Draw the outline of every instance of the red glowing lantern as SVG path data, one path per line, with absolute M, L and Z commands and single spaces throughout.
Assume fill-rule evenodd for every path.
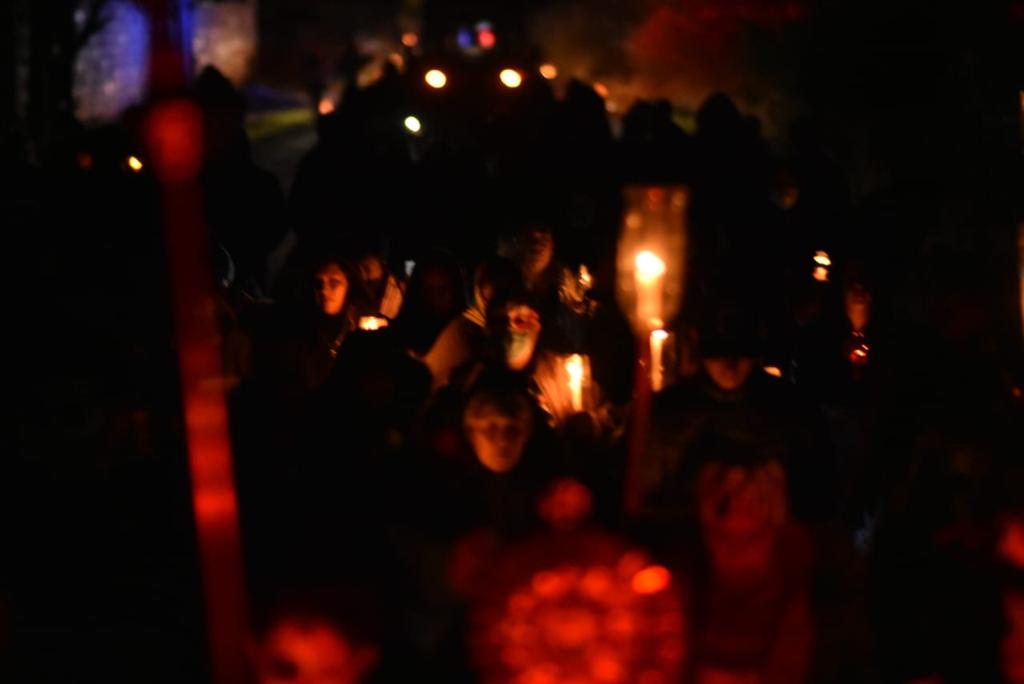
M 559 534 L 537 538 L 513 547 L 500 555 L 472 614 L 470 641 L 474 661 L 484 684 L 539 684 L 546 683 L 605 684 L 679 681 L 686 652 L 684 608 L 667 569 L 651 563 L 647 556 L 608 534 L 595 533 Z

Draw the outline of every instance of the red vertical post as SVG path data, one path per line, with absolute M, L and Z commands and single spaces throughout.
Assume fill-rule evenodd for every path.
M 636 516 L 641 509 L 640 471 L 648 434 L 653 393 L 650 375 L 651 353 L 649 338 L 637 337 L 637 347 L 633 399 L 628 428 L 628 447 L 624 488 L 624 508 L 628 516 Z
M 186 84 L 184 65 L 175 28 L 180 9 L 174 0 L 149 0 L 153 30 L 150 85 L 156 99 L 143 128 L 148 160 L 158 179 L 168 261 L 193 504 L 203 588 L 211 677 L 213 684 L 244 684 L 246 669 L 244 647 L 248 626 L 243 562 L 232 463 L 219 334 L 199 178 L 203 155 L 202 114 L 195 104 L 180 96 Z

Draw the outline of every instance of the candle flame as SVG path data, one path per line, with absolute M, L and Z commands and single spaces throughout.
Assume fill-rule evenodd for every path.
M 652 331 L 651 335 L 652 339 L 656 341 L 663 342 L 668 338 L 669 334 L 668 332 L 662 329 Z
M 360 318 L 359 323 L 359 329 L 365 331 L 377 331 L 388 327 L 388 321 L 386 318 L 374 316 L 365 316 Z
M 136 156 L 133 155 L 128 157 L 127 162 L 128 165 L 131 170 L 137 173 L 141 171 L 144 166 L 142 161 Z
M 773 377 L 778 378 L 782 378 L 783 376 L 782 370 L 776 366 L 765 366 L 763 369 L 765 373 Z
M 593 284 L 593 279 L 586 265 L 580 265 L 579 270 L 578 281 L 582 288 L 589 290 Z
M 570 381 L 574 385 L 581 385 L 583 380 L 584 372 L 583 357 L 578 354 L 572 354 L 567 360 L 565 365 Z
M 832 262 L 830 257 L 827 252 L 823 251 L 816 251 L 814 258 L 814 262 L 820 266 L 827 267 L 831 266 Z
M 556 66 L 552 64 L 544 64 L 540 66 L 539 70 L 542 77 L 548 80 L 552 80 L 558 77 L 558 70 Z
M 651 283 L 666 273 L 666 263 L 653 252 L 645 250 L 636 255 L 635 263 L 638 281 L 645 283 Z
M 814 279 L 819 282 L 829 282 L 829 272 L 827 268 L 822 266 L 818 266 L 814 270 L 812 275 Z

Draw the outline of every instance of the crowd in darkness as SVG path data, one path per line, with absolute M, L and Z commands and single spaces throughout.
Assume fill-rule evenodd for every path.
M 389 68 L 373 86 L 349 89 L 336 110 L 317 119 L 318 143 L 303 157 L 290 190 L 251 160 L 242 95 L 208 67 L 189 93 L 204 114 L 202 186 L 253 627 L 250 672 L 255 684 L 394 682 L 668 684 L 1024 681 L 1024 476 L 1019 333 L 1007 330 L 1018 305 L 1007 296 L 994 225 L 1012 224 L 1012 205 L 987 207 L 968 228 L 945 225 L 943 190 L 922 181 L 855 197 L 824 127 L 802 118 L 777 145 L 725 94 L 712 95 L 700 106 L 692 134 L 677 126 L 669 102 L 637 102 L 613 135 L 602 96 L 574 80 L 560 97 L 540 78 L 498 102 L 470 93 L 431 105 L 412 73 Z M 70 118 L 55 125 L 45 154 L 31 161 L 13 133 L 3 142 L 4 199 L 15 305 L 15 448 L 9 457 L 4 516 L 32 522 L 11 530 L 11 568 L 0 572 L 0 640 L 20 681 L 94 681 L 88 671 L 133 681 L 185 681 L 202 670 L 203 638 L 193 627 L 200 615 L 159 189 L 139 141 L 144 108 L 109 126 L 88 130 Z M 626 186 L 685 186 L 687 228 L 685 301 L 669 330 L 664 387 L 638 412 L 637 341 L 616 297 L 616 250 Z M 577 406 L 559 373 L 576 353 L 587 359 L 586 399 Z M 423 119 L 418 136 L 401 125 L 411 112 Z

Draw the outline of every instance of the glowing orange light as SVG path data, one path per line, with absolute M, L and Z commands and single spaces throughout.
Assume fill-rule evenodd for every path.
M 335 109 L 335 102 L 329 97 L 323 97 L 318 104 L 318 111 L 320 115 L 325 116 L 331 114 Z
M 818 266 L 814 270 L 812 275 L 814 279 L 819 282 L 829 282 L 829 273 L 828 268 L 822 266 Z
M 447 83 L 447 77 L 445 73 L 438 69 L 432 69 L 427 71 L 424 77 L 425 82 L 431 87 L 435 89 L 441 89 L 445 87 Z
M 544 64 L 539 67 L 539 71 L 542 77 L 548 80 L 555 80 L 558 76 L 558 70 L 556 66 L 552 64 Z
M 578 273 L 578 281 L 581 287 L 585 290 L 591 289 L 593 285 L 593 278 L 589 271 L 588 267 L 585 265 L 580 265 Z
M 609 90 L 606 85 L 600 82 L 596 82 L 593 84 L 593 88 L 596 93 L 603 98 L 607 99 L 609 96 Z
M 91 154 L 82 152 L 77 155 L 77 160 L 78 166 L 84 170 L 88 170 L 92 168 L 93 164 L 93 158 Z
M 128 166 L 132 171 L 137 173 L 142 171 L 144 165 L 142 161 L 137 157 L 133 155 L 128 157 L 127 162 Z M 90 159 L 90 167 L 91 165 L 91 157 Z
M 651 251 L 642 251 L 636 255 L 635 261 L 636 271 L 638 281 L 646 284 L 650 284 L 665 274 L 666 270 L 665 262 L 659 257 Z
M 419 42 L 419 37 L 416 33 L 412 32 L 407 32 L 402 35 L 401 41 L 404 46 L 408 48 L 413 48 L 417 46 Z
M 582 356 L 578 354 L 573 354 L 566 361 L 565 366 L 568 377 L 569 387 L 571 393 L 573 410 L 578 412 L 583 410 L 583 403 L 582 392 L 584 373 L 584 365 Z
M 775 366 L 765 366 L 763 369 L 765 373 L 773 377 L 778 378 L 782 378 L 783 374 L 781 369 Z
M 670 585 L 671 577 L 669 571 L 662 566 L 655 565 L 645 568 L 634 575 L 632 582 L 632 587 L 635 592 L 639 594 L 655 594 L 664 590 Z
M 388 319 L 376 316 L 365 316 L 360 318 L 358 326 L 360 330 L 367 331 L 377 331 L 387 328 L 389 324 Z
M 486 29 L 481 29 L 477 35 L 477 40 L 480 47 L 484 49 L 492 49 L 496 44 L 496 36 L 493 31 Z
M 516 69 L 505 69 L 500 72 L 499 77 L 502 83 L 508 88 L 513 89 L 520 87 L 523 80 L 522 75 Z
M 820 266 L 827 267 L 832 266 L 832 262 L 827 252 L 823 251 L 817 251 L 813 259 L 816 264 Z

